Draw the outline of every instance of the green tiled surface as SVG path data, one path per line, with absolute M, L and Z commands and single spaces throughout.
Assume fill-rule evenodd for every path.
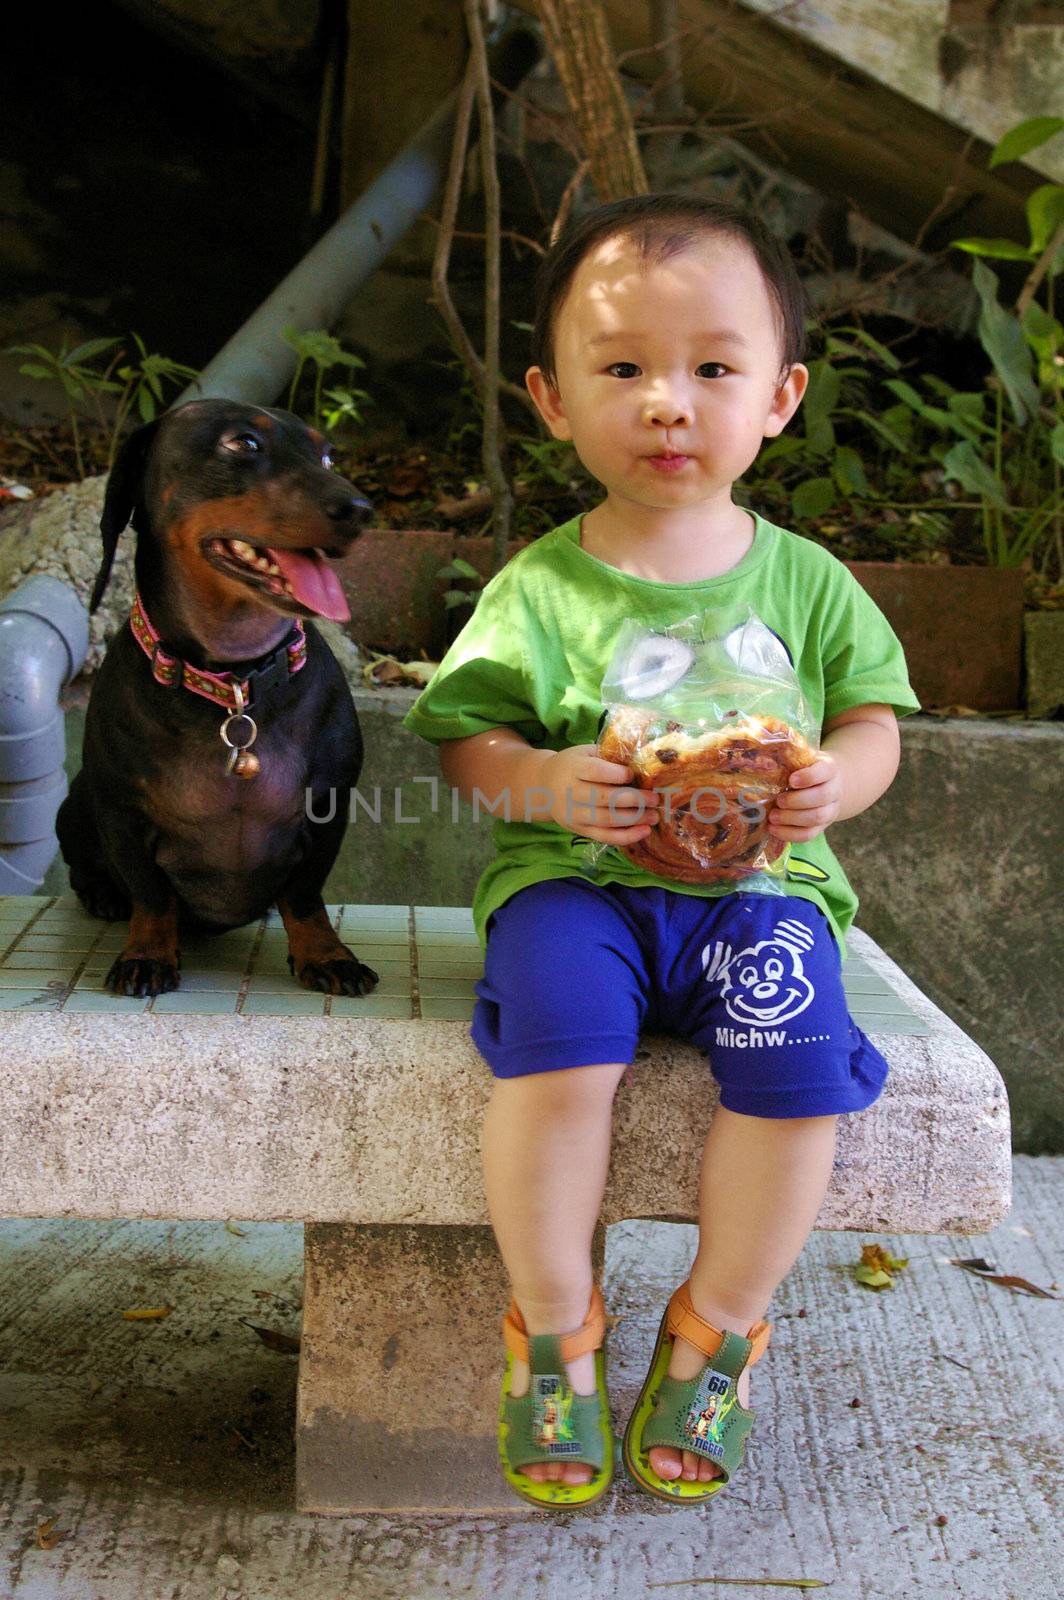
M 333 926 L 381 980 L 372 994 L 364 997 L 326 996 L 301 989 L 289 973 L 287 936 L 276 910 L 258 924 L 210 939 L 200 937 L 183 944 L 181 989 L 153 1000 L 113 996 L 102 987 L 105 974 L 126 940 L 126 924 L 104 924 L 88 916 L 72 896 L 0 897 L 0 1011 L 27 1007 L 81 1013 L 156 1012 L 172 1014 L 405 1018 L 470 1019 L 483 960 L 467 908 L 344 905 L 328 907 Z M 868 1032 L 903 1035 L 927 1034 L 930 1030 L 893 989 L 860 958 L 850 958 L 844 968 L 844 984 L 853 1018 Z

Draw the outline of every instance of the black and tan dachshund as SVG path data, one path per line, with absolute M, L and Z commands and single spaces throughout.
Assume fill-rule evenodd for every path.
M 130 435 L 111 470 L 101 524 L 104 554 L 89 608 L 95 610 L 106 588 L 119 536 L 130 521 L 136 531 L 137 605 L 106 651 L 87 710 L 83 762 L 55 824 L 73 890 L 89 911 L 108 920 L 130 919 L 129 937 L 105 980 L 115 994 L 154 995 L 179 987 L 181 933 L 217 932 L 249 923 L 277 905 L 287 931 L 290 968 L 304 987 L 338 994 L 365 994 L 377 979 L 333 931 L 321 891 L 339 849 L 362 759 L 362 739 L 350 692 L 339 666 L 308 618 L 348 616 L 341 584 L 327 561 L 345 554 L 371 509 L 351 485 L 331 471 L 326 440 L 289 413 L 210 398 L 186 404 Z

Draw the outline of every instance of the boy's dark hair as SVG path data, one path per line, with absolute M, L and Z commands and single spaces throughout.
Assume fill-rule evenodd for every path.
M 783 372 L 803 359 L 807 346 L 805 327 L 809 303 L 789 253 L 754 213 L 730 203 L 682 193 L 663 193 L 631 197 L 598 206 L 567 226 L 541 263 L 536 282 L 531 361 L 555 384 L 553 333 L 555 319 L 581 261 L 596 245 L 607 238 L 622 236 L 636 243 L 644 262 L 663 262 L 688 247 L 701 235 L 725 235 L 747 246 L 756 259 L 780 318 Z

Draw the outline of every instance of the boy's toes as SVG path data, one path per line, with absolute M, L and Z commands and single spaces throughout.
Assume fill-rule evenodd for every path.
M 719 1475 L 715 1465 L 692 1452 L 666 1447 L 653 1447 L 649 1452 L 650 1466 L 660 1479 L 667 1481 L 679 1479 L 686 1482 L 709 1481 Z
M 589 1482 L 593 1474 L 593 1469 L 587 1463 L 569 1463 L 564 1468 L 564 1481 L 571 1485 L 581 1485 Z
M 648 1453 L 651 1467 L 658 1477 L 668 1481 L 678 1478 L 681 1473 L 681 1453 L 674 1448 L 657 1446 L 651 1448 Z

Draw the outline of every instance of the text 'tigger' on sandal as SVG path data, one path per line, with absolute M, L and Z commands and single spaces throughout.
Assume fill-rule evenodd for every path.
M 627 1473 L 642 1490 L 677 1506 L 704 1503 L 727 1484 L 741 1463 L 745 1441 L 754 1420 L 754 1413 L 739 1404 L 736 1385 L 741 1372 L 762 1356 L 771 1338 L 771 1325 L 764 1321 L 754 1324 L 746 1337 L 714 1328 L 693 1310 L 688 1283 L 674 1292 L 661 1324 L 649 1371 L 624 1435 L 623 1458 Z M 650 1464 L 649 1449 L 658 1445 L 689 1451 L 713 1462 L 720 1475 L 709 1481 L 660 1478 Z M 707 1364 L 697 1376 L 684 1382 L 667 1376 L 674 1338 L 679 1335 L 707 1356 Z
M 605 1493 L 613 1476 L 614 1449 L 605 1376 L 605 1309 L 600 1290 L 594 1286 L 587 1316 L 579 1329 L 564 1335 L 529 1335 L 515 1301 L 502 1322 L 508 1354 L 501 1392 L 498 1435 L 499 1455 L 505 1477 L 515 1492 L 527 1501 L 547 1509 L 567 1510 L 585 1507 Z M 536 1482 L 517 1469 L 530 1464 L 569 1461 L 586 1463 L 594 1469 L 589 1481 L 580 1485 L 554 1481 Z M 595 1355 L 596 1392 L 586 1396 L 575 1394 L 566 1375 L 565 1362 L 592 1351 Z M 515 1399 L 510 1392 L 514 1359 L 528 1363 L 531 1379 L 527 1393 Z

